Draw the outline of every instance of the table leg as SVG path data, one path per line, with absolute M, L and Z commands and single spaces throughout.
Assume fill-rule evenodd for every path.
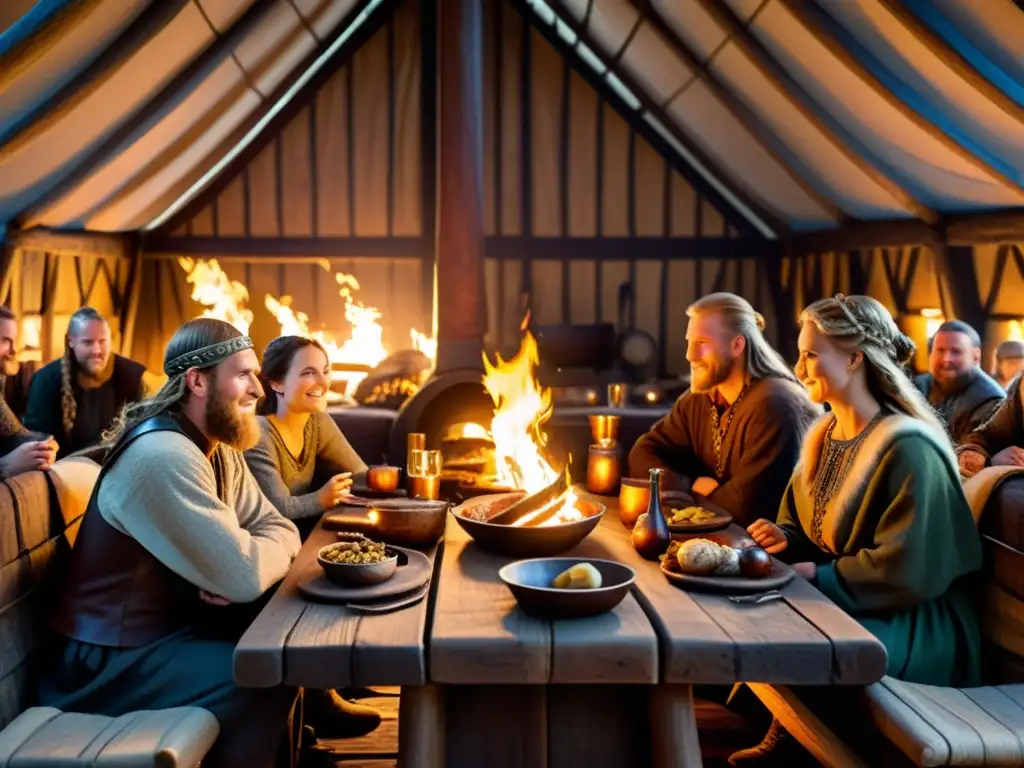
M 702 764 L 692 686 L 676 684 L 660 684 L 651 687 L 650 704 L 653 763 L 656 768 L 701 768 Z
M 443 768 L 445 763 L 444 736 L 445 732 L 444 715 L 444 693 L 442 687 L 432 684 L 420 686 L 409 686 L 401 688 L 399 708 L 398 768 Z

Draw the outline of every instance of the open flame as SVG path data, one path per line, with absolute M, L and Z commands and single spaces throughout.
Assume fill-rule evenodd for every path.
M 483 383 L 495 404 L 491 433 L 494 442 L 498 481 L 501 486 L 519 489 L 531 494 L 541 491 L 556 481 L 559 474 L 544 456 L 547 439 L 542 427 L 551 416 L 553 408 L 550 390 L 539 385 L 534 372 L 539 359 L 536 341 L 529 331 L 525 331 L 519 352 L 507 362 L 496 354 L 496 363 L 492 365 L 485 354 Z M 576 497 L 571 488 L 554 503 L 561 505 L 558 511 L 544 525 L 563 523 L 582 518 L 582 514 L 575 507 Z M 521 520 L 518 524 L 529 524 L 530 516 Z
M 339 294 L 344 301 L 344 316 L 351 327 L 349 337 L 340 342 L 330 333 L 322 329 L 310 330 L 308 314 L 293 308 L 291 296 L 275 297 L 266 293 L 264 301 L 266 309 L 274 316 L 281 328 L 280 335 L 297 335 L 315 339 L 325 348 L 333 368 L 331 380 L 344 383 L 345 394 L 351 394 L 372 368 L 380 364 L 390 353 L 383 342 L 382 314 L 375 308 L 366 306 L 353 295 L 360 287 L 357 279 L 350 274 L 336 273 L 335 279 L 339 286 Z M 250 297 L 244 284 L 229 279 L 214 258 L 208 261 L 180 257 L 179 264 L 188 274 L 187 280 L 193 286 L 192 299 L 204 306 L 203 316 L 226 320 L 247 335 L 253 319 L 253 312 L 244 306 Z M 410 332 L 411 346 L 432 360 L 436 360 L 436 340 L 414 328 Z M 409 386 L 418 388 L 418 383 L 409 382 Z

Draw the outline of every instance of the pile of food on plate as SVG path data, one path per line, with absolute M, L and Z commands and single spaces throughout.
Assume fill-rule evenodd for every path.
M 769 574 L 772 569 L 772 559 L 764 549 L 754 546 L 738 549 L 705 538 L 699 538 L 681 542 L 673 541 L 662 559 L 663 565 L 666 569 L 694 576 L 740 576 L 750 578 L 760 578 Z
M 349 541 L 342 541 L 328 547 L 321 551 L 320 556 L 326 561 L 335 563 L 354 564 L 361 564 L 378 563 L 393 558 L 395 553 L 388 553 L 385 544 L 367 539 Z
M 552 588 L 559 589 L 597 589 L 601 587 L 603 582 L 601 573 L 590 563 L 578 563 L 558 575 L 552 582 Z
M 689 506 L 682 509 L 670 509 L 667 518 L 668 525 L 689 524 L 693 525 L 706 523 L 716 518 L 718 514 L 699 506 Z

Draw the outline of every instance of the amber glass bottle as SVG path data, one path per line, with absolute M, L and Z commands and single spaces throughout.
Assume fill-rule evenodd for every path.
M 662 469 L 655 468 L 650 470 L 650 498 L 646 515 L 641 517 L 633 529 L 632 536 L 632 543 L 637 552 L 646 559 L 655 560 L 667 550 L 671 542 L 671 535 L 662 512 L 660 497 L 660 490 Z

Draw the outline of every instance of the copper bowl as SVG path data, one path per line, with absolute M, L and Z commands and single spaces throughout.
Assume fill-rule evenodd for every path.
M 449 503 L 444 501 L 394 499 L 374 502 L 366 514 L 332 513 L 325 516 L 323 526 L 329 530 L 361 533 L 373 539 L 394 545 L 413 548 L 424 548 L 434 545 L 443 536 L 446 522 Z
M 372 490 L 380 492 L 394 492 L 398 487 L 399 482 L 400 468 L 396 466 L 376 466 L 368 469 L 367 474 L 367 485 Z
M 598 524 L 606 508 L 603 504 L 583 499 L 577 499 L 576 508 L 584 515 L 583 519 L 553 525 L 532 527 L 489 523 L 485 520 L 498 514 L 524 495 L 520 492 L 475 497 L 452 509 L 452 513 L 458 523 L 480 547 L 492 553 L 520 558 L 532 558 L 552 556 L 571 549 L 588 536 Z

